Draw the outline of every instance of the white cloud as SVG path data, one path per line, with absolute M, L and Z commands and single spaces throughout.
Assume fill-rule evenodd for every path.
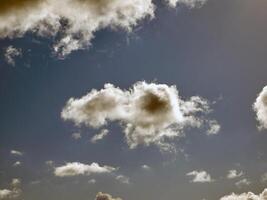
M 45 162 L 45 164 L 51 167 L 52 166 L 54 166 L 54 162 L 55 161 L 49 160 Z
M 95 179 L 91 179 L 87 182 L 90 184 L 95 184 L 96 182 L 96 180 Z
M 117 180 L 122 183 L 125 184 L 130 184 L 130 179 L 127 177 L 123 175 L 118 175 L 117 177 L 116 175 L 116 180 Z
M 242 188 L 242 187 L 250 185 L 252 183 L 247 179 L 245 178 L 235 183 L 236 186 L 240 188 Z
M 244 174 L 242 171 L 238 172 L 239 171 L 232 169 L 234 170 L 229 170 L 227 176 L 228 179 L 234 179 L 240 177 Z
M 177 4 L 184 5 L 190 8 L 200 7 L 204 5 L 207 1 L 208 0 L 166 0 L 169 4 L 170 6 L 175 7 Z
M 241 194 L 237 195 L 239 194 L 234 194 L 234 193 L 230 195 L 222 197 L 222 198 L 219 199 L 222 200 L 267 200 L 267 189 L 265 189 L 261 194 L 257 195 L 251 192 Z
M 78 99 L 71 98 L 67 103 L 62 112 L 61 115 L 64 120 L 71 120 L 77 125 L 85 124 L 90 127 L 97 128 L 102 127 L 113 121 L 119 122 L 122 126 L 128 144 L 130 148 L 134 148 L 140 145 L 148 146 L 152 144 L 156 144 L 163 149 L 167 149 L 171 146 L 167 141 L 175 138 L 184 136 L 184 130 L 187 128 L 200 128 L 204 125 L 209 126 L 214 126 L 215 120 L 211 123 L 206 117 L 211 110 L 208 101 L 198 96 L 194 96 L 187 100 L 183 100 L 179 95 L 176 87 L 163 84 L 141 82 L 137 82 L 128 90 L 123 90 L 110 84 L 105 84 L 104 89 L 98 90 L 93 90 L 86 95 Z
M 97 134 L 92 137 L 90 141 L 93 143 L 95 143 L 99 141 L 100 140 L 101 140 L 108 135 L 109 131 L 107 129 L 103 129 L 100 131 L 101 132 Z
M 19 161 L 17 161 L 12 165 L 15 167 L 21 166 L 23 164 Z
M 147 165 L 142 165 L 141 168 L 145 170 L 151 170 L 151 167 Z
M 213 135 L 216 134 L 220 131 L 221 127 L 216 120 L 210 120 L 209 123 L 209 127 L 207 131 L 208 136 L 209 135 Z
M 63 57 L 75 50 L 89 46 L 93 38 L 96 31 L 106 28 L 121 28 L 130 31 L 132 27 L 137 25 L 139 21 L 140 21 L 147 17 L 153 18 L 154 14 L 156 0 L 70 0 L 16 0 L 11 4 L 7 1 L 1 2 L 0 9 L 0 38 L 12 38 L 24 36 L 28 31 L 42 37 L 51 37 L 55 42 L 53 46 L 55 53 Z M 163 0 L 173 7 L 177 5 L 185 5 L 191 8 L 201 6 L 206 1 L 202 0 Z
M 81 139 L 81 133 L 75 132 L 77 133 L 73 133 L 72 136 L 73 139 L 77 140 Z
M 206 183 L 215 181 L 211 178 L 210 174 L 209 174 L 205 171 L 193 171 L 186 174 L 188 176 L 193 176 L 193 178 L 191 182 L 196 183 Z
M 105 193 L 99 192 L 96 196 L 95 200 L 123 200 L 120 198 L 114 198 L 110 195 Z
M 58 167 L 55 168 L 54 172 L 55 176 L 61 177 L 65 177 L 82 175 L 86 175 L 88 176 L 92 174 L 102 174 L 111 173 L 116 170 L 116 168 L 109 166 L 101 166 L 97 163 L 93 163 L 89 165 L 83 164 L 78 162 L 75 162 L 71 163 L 66 163 L 65 165 Z
M 24 153 L 16 150 L 12 150 L 11 149 L 10 154 L 17 156 L 22 156 L 23 154 Z
M 267 86 L 266 86 L 262 89 L 261 93 L 258 96 L 255 103 L 253 104 L 253 108 L 256 113 L 256 119 L 258 120 L 259 124 L 259 128 L 262 129 L 267 129 Z
M 16 8 L 7 5 L 0 17 L 0 38 L 10 37 L 10 38 L 22 36 L 27 32 L 33 32 L 38 35 L 43 37 L 56 36 L 59 38 L 54 45 L 54 51 L 63 56 L 67 55 L 73 51 L 84 47 L 90 44 L 91 39 L 94 37 L 94 33 L 100 29 L 108 27 L 119 27 L 128 30 L 130 30 L 132 26 L 136 25 L 138 21 L 143 19 L 149 16 L 153 17 L 154 11 L 154 5 L 151 0 L 101 0 L 97 1 L 93 0 L 37 0 L 33 1 L 28 1 L 21 5 L 17 4 Z
M 22 56 L 22 50 L 14 47 L 12 46 L 8 46 L 5 50 L 4 55 L 5 61 L 10 65 L 15 66 L 15 61 L 16 57 Z M 0 23 L 1 25 L 1 21 Z
M 18 179 L 13 179 L 10 185 L 11 185 L 12 188 L 10 189 L 0 189 L 0 200 L 7 200 L 16 199 L 20 196 L 22 192 L 20 188 L 21 181 Z

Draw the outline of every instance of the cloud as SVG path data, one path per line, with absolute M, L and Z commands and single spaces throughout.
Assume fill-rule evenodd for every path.
M 108 135 L 109 131 L 106 129 L 104 129 L 100 131 L 101 132 L 97 134 L 92 137 L 90 141 L 93 143 L 99 142 L 98 141 L 103 139 L 104 137 Z
M 261 194 L 257 195 L 251 192 L 241 194 L 237 195 L 239 194 L 234 194 L 234 193 L 230 195 L 222 197 L 222 198 L 219 199 L 222 200 L 267 200 L 267 189 L 265 189 Z
M 77 133 L 74 133 L 70 136 L 74 139 L 77 140 L 81 139 L 81 133 L 76 132 Z
M 254 104 L 253 103 L 253 108 L 256 113 L 256 118 L 259 123 L 259 129 L 267 129 L 267 86 L 265 86 L 260 93 L 257 98 Z
M 70 98 L 66 105 L 63 109 L 61 115 L 64 120 L 72 120 L 77 126 L 84 124 L 89 127 L 98 128 L 105 126 L 110 122 L 119 122 L 121 125 L 128 144 L 130 148 L 135 148 L 139 145 L 148 146 L 152 144 L 158 145 L 162 149 L 169 149 L 170 145 L 169 141 L 175 138 L 184 136 L 184 130 L 188 128 L 200 128 L 205 125 L 209 127 L 210 125 L 214 126 L 215 120 L 210 123 L 207 116 L 211 111 L 208 101 L 198 96 L 194 96 L 187 100 L 183 100 L 179 95 L 176 86 L 170 86 L 163 84 L 141 82 L 137 82 L 128 90 L 123 90 L 111 84 L 105 84 L 104 88 L 100 90 L 94 89 L 84 96 L 78 99 Z
M 95 184 L 96 182 L 96 180 L 95 179 L 91 179 L 87 182 L 90 184 Z
M 235 183 L 235 184 L 238 188 L 242 188 L 242 187 L 250 185 L 252 183 L 247 179 L 245 178 L 241 180 Z
M 186 6 L 190 8 L 200 7 L 204 5 L 207 1 L 208 0 L 167 0 L 167 2 L 168 2 L 170 6 L 175 7 L 177 6 L 177 4 Z
M 205 171 L 193 171 L 186 174 L 188 176 L 193 176 L 193 178 L 191 182 L 196 183 L 206 183 L 215 181 L 211 178 L 210 174 L 209 174 Z
M 142 165 L 141 168 L 145 170 L 151 170 L 151 167 L 147 165 Z
M 117 177 L 116 175 L 116 180 L 117 180 L 122 183 L 125 184 L 130 184 L 130 179 L 127 177 L 123 175 L 118 175 Z
M 141 21 L 146 18 L 153 18 L 155 9 L 155 0 L 69 0 L 12 0 L 12 3 L 8 0 L 2 0 L 0 7 L 0 38 L 12 38 L 21 37 L 30 32 L 38 36 L 51 38 L 54 42 L 53 49 L 56 54 L 63 57 L 76 50 L 84 48 L 90 45 L 96 31 L 107 28 L 120 28 L 129 31 Z M 201 6 L 205 1 L 203 0 L 165 0 L 170 6 L 174 7 L 177 5 L 185 5 L 190 8 Z
M 267 173 L 264 173 L 261 177 L 261 182 L 265 183 L 266 181 L 267 183 Z
M 8 46 L 5 50 L 4 55 L 5 61 L 10 65 L 15 66 L 15 61 L 16 57 L 18 57 L 22 56 L 22 50 L 14 47 L 12 46 Z M 0 14 L 0 18 L 1 20 L 1 16 Z M 1 25 L 1 21 L 0 23 Z
M 130 30 L 132 26 L 136 25 L 138 21 L 143 19 L 146 17 L 153 17 L 154 11 L 154 5 L 151 0 L 98 0 L 100 1 L 92 0 L 22 0 L 22 4 L 17 0 L 13 4 L 2 6 L 2 11 L 0 17 L 0 38 L 10 37 L 8 38 L 20 37 L 28 32 L 32 32 L 41 37 L 54 37 L 56 41 L 53 48 L 55 52 L 61 56 L 65 56 L 75 50 L 83 48 L 89 45 L 96 31 L 108 27 L 118 27 L 126 30 Z
M 23 164 L 19 161 L 16 161 L 13 165 L 14 167 L 18 167 L 22 165 Z
M 111 173 L 116 170 L 116 168 L 109 166 L 101 166 L 97 163 L 93 163 L 89 165 L 83 164 L 78 162 L 75 162 L 71 163 L 66 163 L 65 165 L 58 167 L 56 167 L 54 171 L 54 175 L 60 177 L 68 177 L 73 176 L 84 175 L 88 176 L 92 174 L 102 174 Z
M 12 155 L 18 156 L 22 156 L 23 154 L 24 153 L 16 150 L 11 150 L 10 153 Z
M 95 200 L 123 200 L 120 198 L 114 198 L 109 194 L 104 193 L 100 192 L 96 195 L 96 196 Z
M 10 185 L 11 185 L 11 189 L 0 189 L 0 200 L 16 199 L 20 196 L 22 192 L 20 188 L 21 182 L 19 179 L 13 179 Z
M 244 174 L 242 171 L 238 172 L 237 170 L 229 170 L 227 176 L 228 179 L 234 179 L 240 177 Z

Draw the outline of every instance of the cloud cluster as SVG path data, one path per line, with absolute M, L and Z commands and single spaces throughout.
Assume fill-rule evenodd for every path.
M 211 124 L 206 115 L 211 111 L 208 101 L 198 96 L 194 96 L 187 100 L 183 100 L 179 95 L 176 87 L 163 84 L 141 82 L 137 82 L 128 90 L 123 90 L 111 84 L 105 84 L 104 88 L 100 90 L 93 90 L 79 99 L 72 98 L 68 101 L 61 114 L 63 120 L 71 120 L 77 125 L 85 124 L 90 127 L 99 128 L 108 124 L 108 122 L 116 121 L 120 123 L 122 127 L 128 144 L 132 149 L 140 145 L 149 146 L 147 145 L 155 144 L 163 148 L 168 148 L 168 141 L 175 138 L 184 136 L 184 130 L 187 128 L 199 128 L 204 125 L 210 127 L 210 125 L 214 126 L 217 122 L 213 120 Z
M 71 163 L 66 163 L 65 165 L 58 167 L 56 167 L 54 171 L 54 175 L 60 177 L 67 177 L 81 175 L 86 175 L 88 176 L 94 174 L 104 174 L 111 173 L 116 170 L 116 168 L 109 166 L 101 166 L 97 163 L 93 163 L 89 165 L 83 164 L 78 162 L 75 162 Z
M 267 200 L 267 189 L 265 189 L 261 194 L 257 195 L 251 192 L 245 193 L 238 195 L 239 194 L 234 194 L 234 193 L 230 195 L 222 197 L 220 200 Z
M 95 200 L 123 200 L 120 198 L 114 198 L 109 194 L 104 193 L 100 192 L 96 195 L 96 196 Z
M 193 178 L 191 182 L 196 183 L 207 183 L 215 181 L 211 178 L 210 174 L 209 174 L 205 171 L 193 171 L 186 174 L 188 176 L 193 176 Z
M 253 108 L 256 113 L 256 119 L 258 120 L 259 124 L 259 128 L 262 129 L 267 129 L 267 86 L 265 86 L 260 93 L 257 98 L 254 104 L 253 103 Z
M 16 199 L 20 197 L 22 192 L 20 188 L 21 182 L 19 179 L 13 179 L 11 183 L 11 187 L 13 188 L 9 189 L 0 189 L 0 200 L 7 200 Z
M 152 0 L 11 0 L 2 0 L 0 7 L 0 38 L 10 38 L 21 37 L 30 32 L 42 37 L 51 37 L 54 42 L 53 49 L 56 54 L 63 57 L 75 50 L 89 46 L 95 32 L 105 28 L 121 28 L 130 31 L 132 27 L 137 25 L 137 23 L 145 18 L 153 18 L 155 9 L 155 2 Z M 166 3 L 173 7 L 177 5 L 185 5 L 190 8 L 201 5 L 206 1 L 204 0 L 165 0 Z

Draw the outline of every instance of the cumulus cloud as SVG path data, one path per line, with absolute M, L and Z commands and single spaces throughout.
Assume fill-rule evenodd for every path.
M 94 33 L 99 30 L 110 27 L 111 28 L 121 28 L 130 31 L 132 27 L 137 25 L 139 21 L 143 20 L 145 18 L 153 18 L 155 9 L 155 0 L 69 0 L 13 0 L 10 4 L 9 0 L 2 0 L 0 7 L 0 38 L 10 38 L 21 37 L 30 32 L 42 37 L 52 37 L 55 42 L 53 48 L 55 53 L 63 57 L 75 50 L 89 46 L 91 41 L 94 37 Z M 165 0 L 169 5 L 173 7 L 177 5 L 185 5 L 191 8 L 198 7 L 204 3 L 204 0 Z
M 13 46 L 9 46 L 5 49 L 4 53 L 4 57 L 6 62 L 10 65 L 15 66 L 15 61 L 16 57 L 18 57 L 22 56 L 22 50 L 14 47 Z M 1 20 L 1 16 L 0 14 L 0 18 Z M 1 25 L 1 21 L 0 23 Z
M 186 174 L 188 176 L 193 176 L 193 178 L 191 182 L 196 183 L 206 183 L 215 181 L 211 178 L 210 174 L 209 174 L 205 171 L 193 171 Z
M 123 200 L 120 198 L 114 198 L 109 194 L 104 193 L 100 192 L 96 195 L 96 196 L 95 200 Z
M 72 98 L 68 101 L 61 114 L 63 120 L 71 120 L 77 125 L 85 124 L 90 127 L 99 128 L 104 126 L 111 122 L 115 121 L 120 123 L 122 127 L 128 144 L 130 148 L 134 148 L 140 145 L 148 146 L 152 144 L 156 144 L 163 149 L 169 149 L 169 141 L 175 138 L 184 136 L 184 130 L 188 128 L 200 128 L 205 125 L 209 127 L 210 125 L 214 126 L 215 120 L 211 123 L 206 117 L 211 111 L 208 101 L 198 96 L 194 96 L 187 100 L 183 100 L 179 95 L 176 86 L 170 86 L 163 84 L 141 82 L 137 82 L 128 90 L 123 90 L 111 84 L 105 84 L 104 89 L 98 90 L 94 89 L 84 96 L 78 99 Z
M 265 86 L 260 93 L 257 98 L 254 104 L 253 103 L 253 108 L 256 113 L 256 118 L 259 123 L 259 129 L 267 129 L 267 86 Z
M 222 200 L 267 200 L 267 189 L 265 189 L 261 194 L 257 195 L 251 192 L 240 194 L 234 194 L 234 193 L 230 195 L 222 197 L 222 198 L 219 199 Z
M 21 182 L 19 179 L 13 179 L 10 185 L 11 185 L 11 189 L 0 189 L 0 199 L 2 200 L 15 199 L 19 198 L 22 192 L 20 188 Z
M 11 150 L 10 153 L 12 155 L 18 156 L 22 156 L 23 154 L 24 153 L 16 150 Z
M 97 134 L 92 137 L 90 141 L 93 143 L 95 143 L 99 141 L 100 140 L 101 140 L 108 135 L 109 131 L 106 129 L 104 129 L 100 131 L 101 132 Z
M 227 176 L 228 179 L 234 179 L 240 177 L 244 174 L 242 171 L 238 172 L 239 171 L 232 169 L 234 170 L 229 170 Z
M 252 183 L 246 178 L 245 178 L 241 180 L 235 183 L 235 184 L 238 188 L 242 188 L 242 187 L 250 185 Z
M 104 174 L 111 173 L 116 170 L 116 168 L 109 166 L 101 166 L 97 163 L 93 163 L 89 165 L 80 163 L 78 162 L 75 162 L 71 163 L 66 163 L 65 165 L 58 167 L 56 167 L 54 171 L 54 175 L 60 177 L 66 177 L 82 175 L 86 175 L 88 176 L 94 174 Z

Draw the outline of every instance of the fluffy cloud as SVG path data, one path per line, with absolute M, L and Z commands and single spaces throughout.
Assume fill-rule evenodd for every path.
M 99 141 L 100 140 L 101 140 L 108 135 L 109 131 L 106 129 L 104 129 L 100 131 L 101 132 L 97 134 L 92 137 L 90 141 L 93 143 L 95 143 Z
M 22 50 L 20 49 L 18 49 L 12 46 L 8 46 L 5 50 L 4 55 L 5 61 L 10 65 L 15 66 L 15 61 L 16 57 L 22 56 Z M 0 18 L 1 20 L 1 16 L 0 14 Z M 0 23 L 1 25 L 1 21 Z
M 95 200 L 123 200 L 120 198 L 113 198 L 111 195 L 100 192 L 100 193 L 97 194 Z
M 204 125 L 210 127 L 217 123 L 214 119 L 210 124 L 210 120 L 206 119 L 207 115 L 211 110 L 208 101 L 198 96 L 194 96 L 187 100 L 183 100 L 179 95 L 176 87 L 163 84 L 141 82 L 137 82 L 133 87 L 128 90 L 123 90 L 111 84 L 105 84 L 104 89 L 98 90 L 94 89 L 86 95 L 78 99 L 72 98 L 68 101 L 61 114 L 63 120 L 71 120 L 77 125 L 85 124 L 90 127 L 99 128 L 104 126 L 113 121 L 120 122 L 128 144 L 130 148 L 134 148 L 140 145 L 148 146 L 155 143 L 163 149 L 170 147 L 168 141 L 175 138 L 184 136 L 184 130 L 187 128 L 199 128 Z
M 11 183 L 11 187 L 13 188 L 9 189 L 0 189 L 0 200 L 7 200 L 16 199 L 20 196 L 22 192 L 20 188 L 21 181 L 18 179 L 13 179 Z
M 193 171 L 186 174 L 188 176 L 193 176 L 193 178 L 191 182 L 196 183 L 206 183 L 215 181 L 211 178 L 210 174 L 209 174 L 205 171 Z
M 255 103 L 253 104 L 253 108 L 256 113 L 256 119 L 258 120 L 259 124 L 259 128 L 262 129 L 267 129 L 267 87 L 266 85 L 258 96 Z
M 88 165 L 76 162 L 72 162 L 74 163 L 68 163 L 62 166 L 58 167 L 55 168 L 54 172 L 55 176 L 62 177 L 67 177 L 81 175 L 88 175 L 86 176 L 93 174 L 103 174 L 110 173 L 116 170 L 116 168 L 109 166 L 101 166 L 97 163 L 93 163 L 90 165 Z
M 238 172 L 237 170 L 229 170 L 227 176 L 228 179 L 234 179 L 239 177 L 243 175 L 243 172 L 242 171 Z
M 245 193 L 238 195 L 239 194 L 234 194 L 234 193 L 230 195 L 222 197 L 220 200 L 267 200 L 267 189 L 265 189 L 261 194 L 257 195 L 251 192 Z
M 54 52 L 60 56 L 64 56 L 75 50 L 89 46 L 95 32 L 108 27 L 115 28 L 121 28 L 130 31 L 132 27 L 136 25 L 141 20 L 147 17 L 151 18 L 154 16 L 155 4 L 152 0 L 66 0 L 12 0 L 12 3 L 8 0 L 2 0 L 0 7 L 0 38 L 8 38 L 21 37 L 28 32 L 30 32 L 42 37 L 52 37 L 55 42 L 53 46 Z M 185 5 L 191 8 L 197 6 L 201 5 L 206 1 L 202 0 L 165 0 L 170 6 Z

